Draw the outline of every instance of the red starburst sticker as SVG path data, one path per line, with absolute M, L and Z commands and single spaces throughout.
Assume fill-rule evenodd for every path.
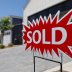
M 59 20 L 60 11 L 57 12 L 53 19 L 52 20 L 52 16 L 50 13 L 47 19 L 45 16 L 43 19 L 41 15 L 38 21 L 38 18 L 35 22 L 34 19 L 32 23 L 30 22 L 29 21 L 30 25 L 31 26 L 24 26 L 25 30 L 23 33 L 24 33 L 24 34 L 23 38 L 25 42 L 23 43 L 26 44 L 26 49 L 30 48 L 31 46 L 31 51 L 33 48 L 35 52 L 37 50 L 39 51 L 43 54 L 45 50 L 47 54 L 49 51 L 52 56 L 52 51 L 53 49 L 55 53 L 59 56 L 59 54 L 58 50 L 60 50 L 72 58 L 72 53 L 70 48 L 68 47 L 71 46 L 72 46 L 72 22 L 71 24 L 70 20 L 72 16 L 72 10 L 71 10 L 61 18 Z

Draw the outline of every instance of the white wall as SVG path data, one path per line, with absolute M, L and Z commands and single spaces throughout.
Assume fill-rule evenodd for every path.
M 5 31 L 6 34 L 3 36 L 3 45 L 8 46 L 8 43 L 9 45 L 12 41 L 12 34 L 11 30 Z M 8 33 L 10 34 L 7 34 Z
M 27 17 L 37 12 L 49 7 L 59 3 L 63 1 L 66 1 L 64 0 L 30 0 L 28 4 L 24 10 L 23 15 L 24 15 L 23 18 L 23 24 L 27 24 Z

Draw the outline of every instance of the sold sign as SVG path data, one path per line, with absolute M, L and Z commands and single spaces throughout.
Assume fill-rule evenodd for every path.
M 57 12 L 53 19 L 52 20 L 52 15 L 50 14 L 48 18 L 44 17 L 43 19 L 40 15 L 39 21 L 38 18 L 35 22 L 34 19 L 32 23 L 30 22 L 29 21 L 30 25 L 29 27 L 25 26 L 24 25 L 25 30 L 23 38 L 25 42 L 23 43 L 26 44 L 26 49 L 30 48 L 31 46 L 31 51 L 33 48 L 35 52 L 36 50 L 36 49 L 42 53 L 43 54 L 45 50 L 47 54 L 49 51 L 52 56 L 52 51 L 53 49 L 58 56 L 59 56 L 59 54 L 58 50 L 61 50 L 62 51 L 72 58 L 72 53 L 70 48 L 68 47 L 71 46 L 72 46 L 72 23 L 70 22 L 72 15 L 72 10 L 71 10 L 66 14 L 60 19 L 59 20 L 60 11 Z

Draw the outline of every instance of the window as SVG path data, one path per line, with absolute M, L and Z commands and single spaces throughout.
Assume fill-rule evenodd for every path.
M 12 24 L 16 24 L 17 25 L 22 24 L 22 19 L 16 18 L 12 18 Z
M 4 31 L 4 35 L 10 35 L 12 33 L 9 31 Z

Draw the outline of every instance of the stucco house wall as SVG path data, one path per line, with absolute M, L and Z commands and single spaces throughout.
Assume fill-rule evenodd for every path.
M 23 24 L 27 25 L 27 20 L 28 16 L 29 16 L 35 13 L 47 8 L 59 3 L 64 1 L 66 0 L 29 0 L 29 2 L 25 8 L 24 7 L 23 16 Z

